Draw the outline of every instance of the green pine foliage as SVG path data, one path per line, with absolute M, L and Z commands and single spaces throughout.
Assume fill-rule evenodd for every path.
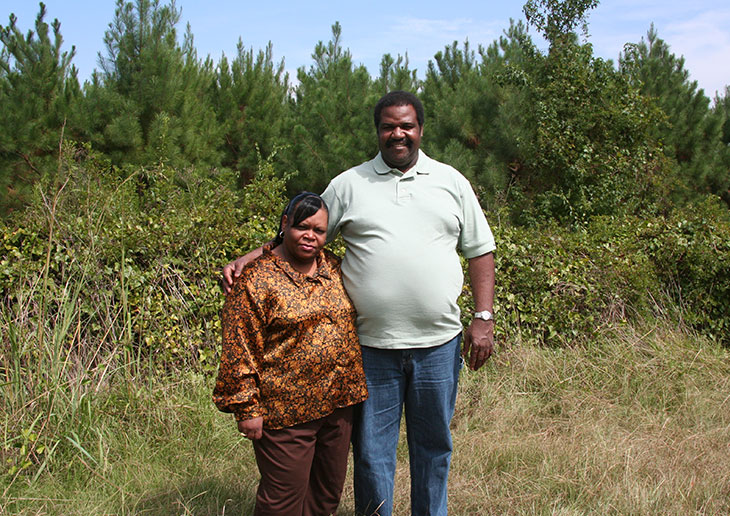
M 24 36 L 17 26 L 17 18 L 11 13 L 8 26 L 0 26 L 0 148 L 0 214 L 4 215 L 22 206 L 29 197 L 33 183 L 54 168 L 65 127 L 74 125 L 72 110 L 80 95 L 76 71 L 70 64 L 76 50 L 63 51 L 59 20 L 54 20 L 50 25 L 45 21 L 46 13 L 45 6 L 42 2 L 33 29 Z
M 424 138 L 424 143 L 436 158 L 453 165 L 483 190 L 482 201 L 491 207 L 504 204 L 508 192 L 523 169 L 525 158 L 523 148 L 532 138 L 534 130 L 522 121 L 525 101 L 522 86 L 527 79 L 525 68 L 526 60 L 537 52 L 522 23 L 513 23 L 503 36 L 487 48 L 478 47 L 479 60 L 466 41 L 461 49 L 456 42 L 436 54 L 435 61 L 430 63 L 424 84 L 423 99 L 429 110 L 428 126 Z
M 162 6 L 158 0 L 138 0 L 134 3 L 118 0 L 114 19 L 105 34 L 106 56 L 100 56 L 101 72 L 93 77 L 85 92 L 86 110 L 90 117 L 86 124 L 87 135 L 95 148 L 109 155 L 115 164 L 166 164 L 179 167 L 194 164 L 205 166 L 218 166 L 223 158 L 219 143 L 222 133 L 209 95 L 217 77 L 211 59 L 200 61 L 194 48 L 192 32 L 188 26 L 182 46 L 178 41 L 176 26 L 181 15 L 174 3 Z
M 287 172 L 298 172 L 289 183 L 290 191 L 307 190 L 321 193 L 334 175 L 373 157 L 378 152 L 372 116 L 372 107 L 380 96 L 373 89 L 372 81 L 365 66 L 354 66 L 350 52 L 342 47 L 342 30 L 338 22 L 332 26 L 332 39 L 326 44 L 320 41 L 316 46 L 312 57 L 314 62 L 307 71 L 303 66 L 298 71 L 298 85 L 291 100 L 291 117 L 285 131 L 287 147 L 282 150 L 283 164 Z
M 723 96 L 719 96 L 715 98 L 713 109 L 714 115 L 721 121 L 720 142 L 718 153 L 718 159 L 716 165 L 717 169 L 713 175 L 711 189 L 717 192 L 729 207 L 730 205 L 730 87 L 726 86 Z
M 461 49 L 456 41 L 434 55 L 434 61 L 429 62 L 423 92 L 423 103 L 428 107 L 426 125 L 424 133 L 424 147 L 436 158 L 452 165 L 473 181 L 484 168 L 484 155 L 493 149 L 490 141 L 492 122 L 498 118 L 499 105 L 497 88 L 492 78 L 485 75 L 467 41 Z
M 725 195 L 730 184 L 730 177 L 720 163 L 725 145 L 721 144 L 722 118 L 710 109 L 710 100 L 698 86 L 696 81 L 690 81 L 688 70 L 684 68 L 684 58 L 675 56 L 666 42 L 659 38 L 653 26 L 648 31 L 646 40 L 642 39 L 638 44 L 628 44 L 620 59 L 620 68 L 632 85 L 659 107 L 666 118 L 653 126 L 652 137 L 660 141 L 665 154 L 678 164 L 677 176 L 683 189 L 677 193 L 680 201 L 682 196 L 696 197 L 708 194 Z
M 409 61 L 407 53 L 404 57 L 398 54 L 395 59 L 389 54 L 385 54 L 382 59 L 380 65 L 380 74 L 375 80 L 375 87 L 378 94 L 383 95 L 391 91 L 399 90 L 417 92 L 421 89 L 421 82 L 417 77 L 417 70 L 409 68 Z
M 288 95 L 289 91 L 288 76 L 284 71 L 284 61 L 275 64 L 273 57 L 273 48 L 270 42 L 266 49 L 254 54 L 253 49 L 245 49 L 239 38 L 236 57 L 230 62 L 223 55 L 216 70 L 217 79 L 212 95 L 218 122 L 223 129 L 223 165 L 238 172 L 238 185 L 243 186 L 251 180 L 257 167 L 260 155 L 266 158 L 272 156 L 277 145 L 284 138 L 283 128 L 289 116 Z

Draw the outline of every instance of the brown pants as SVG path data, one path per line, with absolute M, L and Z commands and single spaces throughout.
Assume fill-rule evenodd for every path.
M 340 500 L 346 474 L 348 453 L 352 426 L 353 408 L 349 407 L 336 410 L 328 416 L 309 422 L 278 430 L 264 430 L 262 438 L 253 442 L 256 459 L 261 478 L 256 495 L 255 516 L 328 516 L 335 513 Z

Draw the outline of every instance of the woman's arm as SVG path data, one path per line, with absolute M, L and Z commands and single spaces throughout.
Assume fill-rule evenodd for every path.
M 218 376 L 213 394 L 213 401 L 221 411 L 234 413 L 238 422 L 263 416 L 263 410 L 260 404 L 258 365 L 263 348 L 263 320 L 257 306 L 245 281 L 239 281 L 225 302 L 222 314 L 222 350 Z

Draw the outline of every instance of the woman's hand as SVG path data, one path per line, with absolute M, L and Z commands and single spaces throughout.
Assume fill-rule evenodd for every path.
M 262 437 L 263 423 L 262 417 L 257 417 L 252 419 L 246 420 L 238 421 L 238 431 L 246 437 L 251 440 L 257 440 Z

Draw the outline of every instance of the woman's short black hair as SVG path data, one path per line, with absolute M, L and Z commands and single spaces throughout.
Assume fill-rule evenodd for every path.
M 283 218 L 286 215 L 291 227 L 297 225 L 304 220 L 312 216 L 323 208 L 328 214 L 328 207 L 322 198 L 318 195 L 311 192 L 303 191 L 292 198 L 282 213 L 278 232 L 274 240 L 275 245 L 281 244 L 283 240 Z
M 404 106 L 409 105 L 413 106 L 416 113 L 419 126 L 423 128 L 424 120 L 424 109 L 422 103 L 415 94 L 406 91 L 396 90 L 388 93 L 382 97 L 375 106 L 374 111 L 374 119 L 376 130 L 378 129 L 383 108 L 393 106 Z

